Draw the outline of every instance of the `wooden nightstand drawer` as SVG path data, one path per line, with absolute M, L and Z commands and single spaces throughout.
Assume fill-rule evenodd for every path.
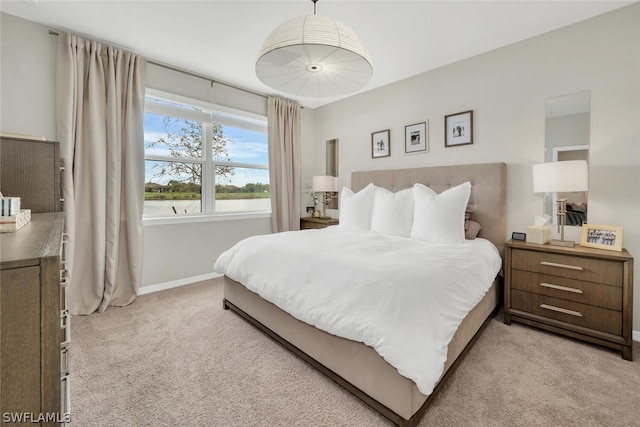
M 622 311 L 622 287 L 618 286 L 605 285 L 550 275 L 518 270 L 512 270 L 512 288 L 537 294 L 549 296 L 618 311 Z
M 622 317 L 619 311 L 611 310 L 579 303 L 541 295 L 529 293 L 513 289 L 511 297 L 511 306 L 514 310 L 518 310 L 551 319 L 573 324 L 615 335 L 621 335 L 622 331 Z
M 329 226 L 338 225 L 339 221 L 338 219 L 330 218 L 315 218 L 307 217 L 305 218 L 301 218 L 300 223 L 300 230 L 311 229 L 320 229 L 325 228 Z
M 514 269 L 541 273 L 545 274 L 618 286 L 622 286 L 623 269 L 622 263 L 600 259 L 526 250 L 514 249 L 512 252 L 512 268 Z

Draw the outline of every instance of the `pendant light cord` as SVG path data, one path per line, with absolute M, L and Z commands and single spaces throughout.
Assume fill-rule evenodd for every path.
M 318 0 L 310 0 L 313 2 L 314 6 L 314 17 L 316 14 L 316 4 Z

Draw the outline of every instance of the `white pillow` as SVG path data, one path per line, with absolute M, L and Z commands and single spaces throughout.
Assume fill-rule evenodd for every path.
M 396 235 L 406 237 L 410 235 L 412 226 L 414 209 L 414 199 L 413 192 L 411 188 L 399 191 L 395 193 L 380 187 L 376 187 L 375 192 L 371 222 L 371 231 L 385 234 Z
M 435 198 L 438 194 L 430 188 L 420 183 L 416 183 L 412 188 L 414 195 L 414 200 L 423 199 L 430 199 Z
M 371 183 L 357 193 L 353 193 L 349 188 L 344 187 L 341 193 L 339 211 L 339 228 L 346 231 L 369 231 L 371 228 L 371 215 L 376 186 Z
M 424 186 L 418 184 L 414 185 L 414 218 L 410 238 L 436 243 L 464 243 L 465 239 L 464 223 L 465 219 L 465 213 L 472 185 L 468 182 L 464 183 L 449 189 L 437 195 L 431 190 Z

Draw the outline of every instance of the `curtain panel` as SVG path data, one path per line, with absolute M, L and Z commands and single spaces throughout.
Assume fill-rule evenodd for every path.
M 144 182 L 144 104 L 146 59 L 130 53 L 62 32 L 58 39 L 56 89 L 57 137 L 60 143 L 63 166 L 63 190 L 66 231 L 70 237 L 66 247 L 71 281 L 67 293 L 67 303 L 72 314 L 88 314 L 95 311 L 102 312 L 110 305 L 127 305 L 136 298 L 141 278 L 142 250 L 142 217 Z
M 267 110 L 268 126 L 269 161 L 272 215 L 272 232 L 300 230 L 300 149 L 301 143 L 300 106 L 296 103 L 280 98 L 268 97 L 268 106 Z

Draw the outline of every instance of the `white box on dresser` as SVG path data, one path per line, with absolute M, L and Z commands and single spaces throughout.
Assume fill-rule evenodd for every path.
M 14 232 L 20 229 L 26 225 L 31 219 L 31 213 L 30 209 L 21 209 L 19 213 L 9 216 L 0 216 L 0 233 L 9 232 Z

